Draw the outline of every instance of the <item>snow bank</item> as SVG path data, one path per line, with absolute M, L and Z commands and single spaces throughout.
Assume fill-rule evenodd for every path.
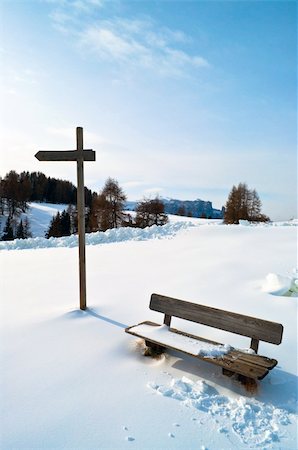
M 253 398 L 248 398 L 241 396 L 235 399 L 226 396 L 221 394 L 213 387 L 201 379 L 195 382 L 184 376 L 177 379 L 173 378 L 166 384 L 157 384 L 154 382 L 149 382 L 147 386 L 160 395 L 174 399 L 179 401 L 187 407 L 197 410 L 206 414 L 218 425 L 217 433 L 229 433 L 225 423 L 228 419 L 232 431 L 238 436 L 242 442 L 252 448 L 264 447 L 270 445 L 275 442 L 280 442 L 284 434 L 284 426 L 291 424 L 292 414 L 285 409 L 277 408 L 269 403 L 266 404 Z
M 194 355 L 199 355 L 203 357 L 214 358 L 220 357 L 229 352 L 231 348 L 229 345 L 216 345 L 201 341 L 185 336 L 177 334 L 178 333 L 169 332 L 169 328 L 165 325 L 159 326 L 153 326 L 146 324 L 142 324 L 131 328 L 131 330 L 144 338 L 155 340 L 166 346 L 174 347 L 175 348 Z
M 179 231 L 187 228 L 193 226 L 193 224 L 189 222 L 177 222 L 173 223 L 169 223 L 163 226 L 158 226 L 154 225 L 144 229 L 127 227 L 108 230 L 105 232 L 86 233 L 86 245 L 94 245 L 128 241 L 143 241 L 151 239 L 160 239 L 172 237 Z M 66 237 L 56 238 L 52 237 L 48 239 L 40 237 L 25 239 L 26 240 L 18 239 L 11 241 L 6 241 L 0 242 L 0 250 L 13 250 L 36 249 L 48 248 L 67 247 L 76 247 L 78 244 L 78 235 L 72 235 Z
M 279 274 L 271 273 L 268 274 L 262 286 L 262 290 L 273 295 L 281 296 L 298 297 L 298 274 L 296 270 L 294 272 L 294 276 L 284 276 Z

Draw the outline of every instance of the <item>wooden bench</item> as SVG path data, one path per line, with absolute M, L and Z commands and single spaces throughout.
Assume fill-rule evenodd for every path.
M 146 321 L 124 329 L 127 333 L 144 339 L 147 346 L 156 353 L 162 353 L 167 348 L 181 352 L 222 367 L 223 373 L 229 376 L 236 374 L 246 378 L 262 380 L 272 368 L 276 366 L 277 360 L 257 355 L 259 340 L 277 345 L 281 343 L 283 331 L 283 326 L 277 323 L 193 303 L 156 294 L 152 294 L 149 309 L 164 313 L 164 325 Z M 252 351 L 242 351 L 232 347 L 228 347 L 216 342 L 186 333 L 170 327 L 172 317 L 183 319 L 251 338 L 250 348 Z M 217 350 L 223 349 L 216 356 Z

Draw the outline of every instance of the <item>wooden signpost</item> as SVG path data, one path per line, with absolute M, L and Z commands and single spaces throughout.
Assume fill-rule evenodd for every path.
M 77 205 L 78 223 L 79 245 L 79 268 L 80 290 L 80 309 L 85 310 L 86 308 L 86 268 L 85 245 L 85 205 L 84 182 L 84 174 L 83 165 L 84 161 L 95 161 L 95 151 L 89 149 L 83 150 L 83 128 L 77 127 L 76 132 L 77 148 L 76 150 L 56 151 L 38 151 L 35 156 L 40 161 L 77 161 Z

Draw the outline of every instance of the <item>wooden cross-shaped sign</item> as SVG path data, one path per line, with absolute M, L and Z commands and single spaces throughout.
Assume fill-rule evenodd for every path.
M 79 245 L 79 256 L 80 302 L 80 309 L 85 310 L 86 308 L 86 268 L 85 245 L 85 205 L 84 180 L 83 161 L 95 161 L 95 151 L 89 149 L 84 151 L 83 146 L 83 128 L 77 127 L 76 131 L 77 145 L 77 150 L 57 151 L 38 151 L 35 156 L 40 161 L 77 161 L 77 203 L 78 223 Z

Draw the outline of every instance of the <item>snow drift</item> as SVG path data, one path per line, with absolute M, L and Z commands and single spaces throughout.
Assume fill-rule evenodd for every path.
M 139 228 L 124 227 L 112 229 L 102 232 L 87 233 L 85 236 L 86 245 L 93 245 L 104 244 L 128 241 L 142 241 L 152 239 L 160 239 L 174 236 L 178 231 L 192 226 L 192 222 L 177 222 L 173 223 L 169 223 L 163 226 L 154 225 L 143 229 Z M 52 237 L 48 239 L 40 237 L 25 239 L 16 239 L 13 241 L 6 241 L 0 242 L 0 250 L 15 250 L 34 249 L 66 247 L 72 248 L 78 246 L 78 235 L 72 235 L 70 236 L 58 238 Z

